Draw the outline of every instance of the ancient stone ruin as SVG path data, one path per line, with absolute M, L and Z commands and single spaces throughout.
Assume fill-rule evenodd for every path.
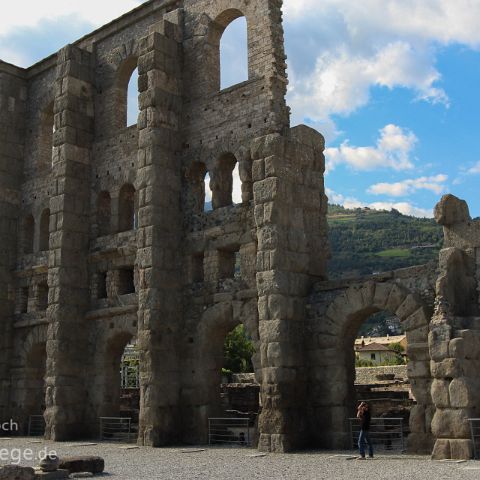
M 285 98 L 287 82 L 280 0 L 152 0 L 25 70 L 0 61 L 0 297 L 0 418 L 12 418 L 24 425 L 30 415 L 44 414 L 47 438 L 57 440 L 96 437 L 99 417 L 118 412 L 120 358 L 127 343 L 137 337 L 140 350 L 140 392 L 139 445 L 161 446 L 177 443 L 204 443 L 207 438 L 207 419 L 218 412 L 224 335 L 241 322 L 255 343 L 254 368 L 262 392 L 258 448 L 264 451 L 283 452 L 308 446 L 332 448 L 348 447 L 347 418 L 352 415 L 354 371 L 353 343 L 360 324 L 374 312 L 385 310 L 397 314 L 408 333 L 409 378 L 417 401 L 411 416 L 410 451 L 434 453 L 435 458 L 468 458 L 471 454 L 467 417 L 480 415 L 480 318 L 478 310 L 480 223 L 471 221 L 465 202 L 446 196 L 436 208 L 436 219 L 444 226 L 446 239 L 438 267 L 417 267 L 356 280 L 328 281 L 326 262 L 329 257 L 322 135 L 305 126 L 291 128 Z M 220 91 L 219 48 L 223 31 L 236 17 L 247 17 L 249 80 Z M 127 83 L 136 66 L 139 73 L 139 123 L 126 127 Z M 242 203 L 232 203 L 232 172 L 237 165 L 242 185 Z M 212 211 L 204 211 L 206 173 L 212 192 Z

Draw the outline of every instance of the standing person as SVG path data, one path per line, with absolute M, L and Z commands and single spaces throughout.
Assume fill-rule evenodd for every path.
M 371 414 L 369 406 L 366 402 L 361 402 L 357 410 L 357 418 L 359 418 L 361 423 L 361 429 L 358 441 L 359 452 L 360 456 L 358 458 L 365 461 L 365 443 L 367 443 L 369 452 L 369 458 L 373 458 L 373 447 L 370 438 L 369 434 L 370 428 Z

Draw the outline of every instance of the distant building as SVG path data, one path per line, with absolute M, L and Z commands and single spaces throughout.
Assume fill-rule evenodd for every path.
M 382 337 L 370 337 L 372 336 L 366 337 L 363 336 L 355 339 L 355 347 L 364 345 L 362 346 L 368 345 L 374 343 L 386 346 L 388 346 L 393 343 L 399 343 L 403 348 L 405 353 L 407 348 L 407 339 L 405 334 L 401 335 L 397 335 L 395 336 L 389 335 Z
M 362 361 L 371 362 L 375 365 L 375 364 L 380 365 L 390 361 L 393 361 L 396 357 L 396 353 L 388 348 L 389 347 L 379 343 L 370 343 L 367 345 L 355 345 L 355 354 L 357 359 Z

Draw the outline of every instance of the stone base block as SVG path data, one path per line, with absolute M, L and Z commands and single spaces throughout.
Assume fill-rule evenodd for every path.
M 16 465 L 7 465 L 0 468 L 0 480 L 35 480 L 35 472 L 33 468 L 29 467 L 23 467 Z
M 449 459 L 464 460 L 468 460 L 472 458 L 473 447 L 471 440 L 465 439 L 438 439 L 436 440 L 432 455 L 432 459 L 437 460 Z
M 61 480 L 69 478 L 70 471 L 64 469 L 60 469 L 53 471 L 49 472 L 45 472 L 39 469 L 35 470 L 35 480 Z

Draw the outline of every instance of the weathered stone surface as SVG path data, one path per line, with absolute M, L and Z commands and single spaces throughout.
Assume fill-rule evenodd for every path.
M 465 439 L 470 437 L 470 431 L 468 422 L 469 414 L 466 410 L 446 409 L 437 409 L 437 410 L 432 420 L 432 433 L 438 438 L 458 438 Z
M 94 474 L 101 473 L 104 471 L 105 465 L 104 459 L 100 457 L 96 456 L 80 456 L 76 457 L 65 457 L 61 458 L 59 467 L 62 469 L 67 470 L 71 473 L 76 472 L 90 472 Z
M 0 468 L 0 480 L 34 480 L 35 476 L 35 472 L 33 468 L 29 467 L 24 467 L 16 465 L 7 465 Z
M 44 480 L 61 480 L 69 478 L 70 473 L 69 470 L 63 469 L 56 469 L 58 470 L 50 471 L 45 471 L 39 470 L 35 472 L 35 479 Z

